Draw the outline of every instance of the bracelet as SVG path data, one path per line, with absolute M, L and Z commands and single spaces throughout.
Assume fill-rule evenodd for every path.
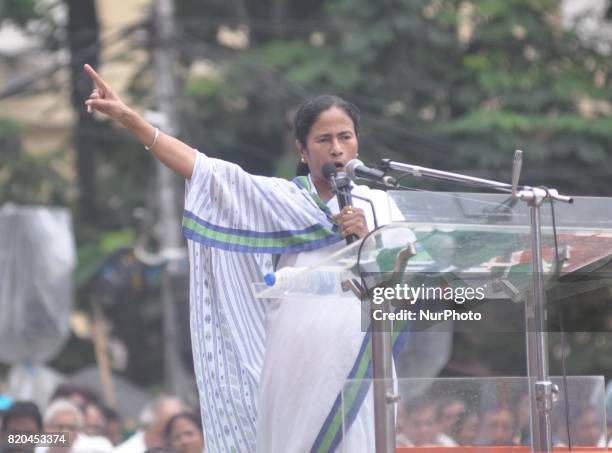
M 160 133 L 159 128 L 155 128 L 155 132 L 153 141 L 152 141 L 151 145 L 147 146 L 148 145 L 144 145 L 145 150 L 150 150 L 153 148 L 157 141 Z

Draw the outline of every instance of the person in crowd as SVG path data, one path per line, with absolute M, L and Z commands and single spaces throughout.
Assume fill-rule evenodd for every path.
M 531 436 L 530 431 L 531 430 L 530 423 L 530 404 L 529 393 L 521 395 L 517 402 L 515 410 L 516 418 L 515 432 L 513 436 L 513 443 L 516 445 L 529 445 Z
M 4 414 L 0 440 L 0 452 L 25 452 L 29 453 L 34 451 L 34 445 L 15 445 L 8 442 L 8 435 L 31 434 L 42 433 L 42 417 L 36 404 L 28 401 L 15 401 L 12 405 Z
M 105 437 L 99 436 L 89 436 L 84 432 L 85 420 L 84 414 L 81 410 L 71 399 L 63 398 L 58 398 L 51 402 L 45 411 L 44 418 L 44 428 L 46 433 L 53 434 L 66 434 L 68 438 L 66 443 L 60 443 L 43 447 L 37 449 L 37 453 L 111 453 L 112 449 L 112 444 Z
M 557 425 L 555 446 L 565 446 L 580 447 L 602 447 L 606 446 L 606 432 L 603 413 L 598 413 L 595 408 L 587 404 L 576 404 L 570 406 L 569 418 L 571 442 L 568 436 L 566 421 L 565 407 L 561 406 L 557 409 L 556 422 Z
M 573 445 L 579 446 L 600 447 L 605 446 L 605 436 L 603 418 L 602 414 L 598 414 L 594 407 L 588 406 L 578 413 L 576 417 L 572 421 L 571 425 L 572 427 L 571 431 L 574 442 Z
M 440 437 L 444 439 L 446 443 L 451 444 L 455 443 L 459 428 L 460 422 L 466 411 L 466 404 L 460 397 L 454 396 L 450 396 L 439 399 L 438 404 L 438 422 L 441 432 Z
M 106 437 L 107 423 L 106 417 L 102 407 L 98 404 L 94 402 L 90 402 L 85 405 L 83 412 L 84 412 L 84 423 L 85 421 L 84 430 L 85 434 L 92 437 L 97 436 Z
M 191 412 L 183 412 L 172 417 L 165 426 L 165 434 L 166 444 L 174 449 L 178 453 L 202 453 L 204 449 L 204 439 L 201 421 L 199 416 Z
M 409 401 L 401 407 L 400 414 L 398 414 L 398 432 L 401 432 L 401 436 L 398 436 L 397 446 L 412 446 L 416 447 L 437 446 L 455 446 L 456 442 L 447 436 L 443 436 L 438 419 L 438 404 L 434 398 L 423 396 Z
M 86 452 L 109 453 L 115 448 L 107 436 L 107 420 L 102 406 L 95 401 L 91 401 L 85 405 L 83 410 L 84 420 L 84 426 L 83 431 L 79 436 L 73 448 L 74 453 L 81 451 Z
M 506 405 L 493 405 L 483 409 L 481 416 L 481 428 L 479 434 L 479 439 L 478 443 L 482 445 L 492 445 L 501 446 L 514 445 L 513 437 L 516 423 L 516 418 L 514 413 L 510 407 Z
M 459 421 L 457 429 L 457 433 L 455 439 L 460 446 L 473 446 L 477 444 L 477 441 L 479 425 L 480 420 L 477 412 L 467 412 Z
M 111 442 L 115 446 L 119 445 L 123 440 L 123 427 L 121 417 L 118 411 L 114 409 L 105 406 L 103 407 L 104 415 L 106 422 L 106 436 Z
M 28 401 L 15 401 L 12 405 L 5 413 L 3 417 L 3 432 L 27 432 L 34 433 L 42 431 L 42 417 L 37 405 L 35 403 Z
M 315 97 L 303 103 L 296 113 L 294 124 L 296 143 L 302 172 L 294 181 L 250 175 L 235 164 L 209 157 L 152 126 L 123 102 L 106 82 L 87 64 L 85 70 L 96 86 L 86 103 L 87 107 L 104 114 L 128 129 L 160 161 L 187 180 L 183 231 L 188 240 L 191 269 L 190 289 L 194 360 L 207 447 L 212 451 L 280 453 L 342 448 L 364 452 L 374 450 L 371 390 L 360 393 L 349 409 L 355 416 L 345 431 L 333 420 L 341 416 L 341 393 L 346 380 L 355 378 L 360 370 L 369 369 L 370 356 L 364 353 L 369 337 L 361 330 L 361 310 L 359 301 L 352 297 L 304 298 L 285 303 L 254 299 L 250 282 L 261 281 L 266 273 L 286 267 L 309 267 L 345 246 L 344 238 L 354 235 L 362 239 L 375 225 L 370 203 L 354 198 L 352 204 L 341 209 L 323 167 L 329 163 L 338 171 L 358 155 L 360 125 L 358 108 L 343 99 L 329 95 Z M 379 224 L 384 225 L 401 215 L 387 194 L 361 185 L 352 185 L 352 193 L 372 201 Z
M 41 449 L 39 453 L 62 453 L 71 451 L 71 447 L 76 444 L 77 440 L 84 425 L 84 418 L 83 414 L 77 405 L 70 399 L 60 397 L 54 400 L 45 410 L 43 419 L 44 431 L 48 433 L 66 434 L 68 437 L 67 441 L 68 445 L 55 445 Z
M 152 448 L 165 446 L 164 429 L 169 420 L 175 415 L 184 411 L 186 408 L 180 399 L 170 396 L 160 396 L 146 406 L 142 411 L 140 417 L 140 424 L 141 428 L 131 437 L 116 447 L 113 453 L 130 453 Z

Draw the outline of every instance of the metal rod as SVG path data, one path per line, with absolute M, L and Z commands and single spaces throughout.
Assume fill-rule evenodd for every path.
M 524 201 L 530 202 L 534 198 L 533 191 L 542 189 L 525 186 L 517 187 L 507 183 L 450 172 L 443 171 L 425 167 L 397 162 L 386 159 L 382 159 L 380 166 L 381 168 L 394 170 L 402 173 L 419 177 L 427 177 L 433 179 L 455 182 L 465 185 L 494 190 L 507 193 L 515 194 L 516 197 Z M 545 198 L 569 203 L 573 203 L 573 198 L 568 196 L 561 195 L 554 189 L 545 189 Z
M 373 387 L 375 426 L 375 444 L 377 453 L 391 453 L 395 451 L 395 413 L 393 396 L 392 349 L 392 323 L 388 320 L 377 320 L 371 315 L 372 354 L 373 370 Z
M 478 187 L 489 188 L 505 192 L 512 193 L 512 185 L 496 181 L 455 173 L 438 170 L 430 168 L 413 165 L 387 160 L 383 160 L 383 166 L 393 170 L 419 177 L 425 176 L 429 178 L 456 182 L 464 184 L 473 185 Z
M 396 438 L 395 425 L 395 405 L 400 399 L 393 382 L 392 340 L 393 330 L 393 322 L 387 319 L 378 320 L 371 312 L 372 355 L 373 367 L 373 388 L 375 424 L 375 444 L 377 453 L 391 453 L 395 451 Z M 411 242 L 398 254 L 394 267 L 394 272 L 399 273 L 410 257 L 417 255 L 415 243 Z M 384 311 L 390 312 L 390 302 L 385 300 Z M 373 304 L 370 309 L 374 310 Z
M 531 406 L 532 452 L 552 452 L 552 438 L 550 417 L 552 406 L 552 384 L 549 377 L 547 321 L 546 299 L 543 274 L 540 206 L 543 199 L 543 194 L 536 194 L 531 204 L 532 268 L 532 302 L 526 301 L 526 343 L 528 362 L 528 377 Z

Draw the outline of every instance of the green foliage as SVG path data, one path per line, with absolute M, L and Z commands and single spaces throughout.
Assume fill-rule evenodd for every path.
M 216 80 L 205 77 L 193 77 L 186 83 L 185 88 L 185 92 L 187 96 L 195 98 L 206 98 L 212 95 L 222 89 L 222 84 Z
M 76 286 L 81 289 L 100 268 L 105 259 L 112 253 L 122 247 L 127 247 L 132 245 L 135 239 L 133 230 L 129 228 L 117 230 L 110 230 L 101 233 L 95 230 L 91 231 L 80 231 L 80 235 L 81 242 L 78 248 L 78 266 L 75 277 Z
M 23 26 L 30 20 L 40 18 L 40 14 L 36 7 L 39 2 L 36 0 L 0 0 L 0 24 L 5 20 L 11 20 L 17 24 Z
M 65 153 L 60 150 L 49 153 L 24 153 L 21 142 L 21 128 L 11 120 L 0 119 L 0 206 L 5 203 L 67 205 L 70 201 L 70 190 L 71 184 L 68 176 L 61 171 L 62 166 L 65 162 Z

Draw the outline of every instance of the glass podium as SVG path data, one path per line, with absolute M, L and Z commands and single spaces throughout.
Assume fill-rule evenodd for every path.
M 543 395 L 536 382 L 536 369 L 548 369 L 547 331 L 607 329 L 586 324 L 564 325 L 548 314 L 561 310 L 575 299 L 589 298 L 603 288 L 612 288 L 612 198 L 577 197 L 572 205 L 544 203 L 541 210 L 542 240 L 541 254 L 545 295 L 543 323 L 535 319 L 536 310 L 533 294 L 533 260 L 529 207 L 506 195 L 471 193 L 446 193 L 418 191 L 389 192 L 405 219 L 377 229 L 364 239 L 343 248 L 313 267 L 279 269 L 272 279 L 252 283 L 256 297 L 280 299 L 285 303 L 304 298 L 352 298 L 361 311 L 361 330 L 372 338 L 372 360 L 359 378 L 348 381 L 343 393 L 342 438 L 350 434 L 350 427 L 361 411 L 372 411 L 372 431 L 386 430 L 385 435 L 398 439 L 405 438 L 400 421 L 414 396 L 401 387 L 436 389 L 449 394 L 469 389 L 480 399 L 473 409 L 483 418 L 482 410 L 489 406 L 487 392 L 497 394 L 501 385 L 515 399 L 525 397 L 529 407 L 531 431 L 510 445 L 528 445 L 538 427 L 535 418 L 544 419 L 558 445 L 563 444 L 561 414 L 565 414 L 565 426 L 587 396 L 602 393 L 603 378 L 569 377 L 564 380 L 550 379 Z M 524 332 L 528 372 L 526 378 L 408 381 L 396 378 L 392 359 L 410 339 L 410 333 L 442 326 L 448 331 L 493 332 Z M 605 423 L 602 398 L 600 402 L 593 401 L 591 415 L 600 432 Z M 343 406 L 349 391 L 354 392 L 358 387 L 363 408 L 349 410 Z M 572 443 L 572 432 L 569 428 L 568 440 Z
M 529 392 L 529 379 L 522 377 L 491 377 L 477 378 L 394 379 L 398 400 L 395 406 L 396 420 L 396 436 L 395 445 L 397 453 L 458 451 L 467 452 L 528 452 L 531 445 Z M 558 377 L 552 377 L 553 383 L 565 391 L 559 393 L 551 418 L 554 451 L 568 451 L 570 444 L 573 451 L 607 451 L 607 431 L 604 402 L 604 379 L 600 376 L 570 376 L 565 379 Z M 365 382 L 358 380 L 347 381 L 343 390 L 342 399 L 343 426 L 345 439 L 352 423 L 353 406 Z M 373 407 L 373 392 L 369 391 L 361 403 L 365 407 Z M 363 451 L 375 451 L 373 443 L 374 435 L 372 431 L 368 438 L 370 445 L 365 447 Z M 340 444 L 339 453 L 354 453 L 344 444 Z

